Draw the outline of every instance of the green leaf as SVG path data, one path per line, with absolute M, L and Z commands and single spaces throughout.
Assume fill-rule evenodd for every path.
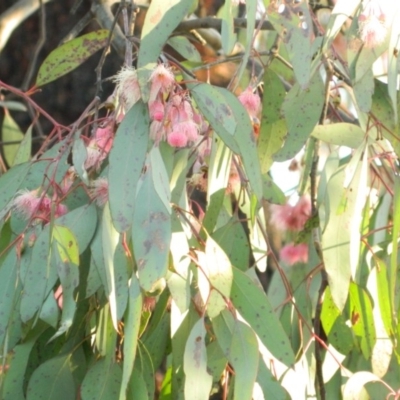
M 36 343 L 37 338 L 40 336 L 47 327 L 44 323 L 43 325 L 39 326 L 32 330 L 24 343 L 20 344 L 13 348 L 13 353 L 11 358 L 9 361 L 9 369 L 5 375 L 2 385 L 1 398 L 4 400 L 8 400 L 25 399 L 24 392 L 24 383 L 26 376 L 26 370 L 31 352 Z
M 22 184 L 30 169 L 31 163 L 23 163 L 25 164 L 20 164 L 10 169 L 10 170 L 0 177 L 0 219 L 2 219 L 9 210 L 7 206 L 13 198 L 20 188 Z
M 15 155 L 13 165 L 21 164 L 27 162 L 31 159 L 32 145 L 32 125 L 31 125 L 26 132 L 19 146 Z
M 33 373 L 29 381 L 27 392 L 27 400 L 51 400 L 56 398 L 62 400 L 72 400 L 76 399 L 76 390 L 74 381 L 69 363 L 70 355 L 63 356 L 51 359 L 40 365 Z
M 233 21 L 234 16 L 232 7 L 231 0 L 227 0 L 220 9 L 218 13 L 218 17 L 221 18 L 221 40 L 222 44 L 223 54 L 230 55 L 235 45 L 237 40 L 237 36 L 234 29 L 234 19 Z
M 365 385 L 370 382 L 381 382 L 387 389 L 387 386 L 379 377 L 372 373 L 367 371 L 361 371 L 357 372 L 350 377 L 346 383 L 343 388 L 343 400 L 352 400 L 361 398 Z M 382 399 L 387 394 L 382 392 L 381 392 Z
M 161 200 L 157 192 L 153 178 L 153 164 L 147 164 L 146 169 L 141 178 L 141 185 L 137 195 L 132 230 L 132 235 L 134 254 L 137 263 L 140 283 L 145 290 L 150 290 L 155 282 L 166 275 L 171 235 L 171 220 L 170 209 L 165 208 L 165 203 Z
M 275 29 L 282 38 L 287 50 L 289 59 L 292 65 L 297 82 L 302 88 L 306 88 L 310 79 L 312 55 L 313 23 L 311 18 L 308 5 L 305 3 L 299 3 L 294 10 L 289 6 L 285 6 L 284 11 L 272 13 L 269 18 Z
M 360 345 L 362 353 L 367 360 L 371 358 L 372 351 L 376 341 L 376 335 L 374 322 L 372 312 L 372 303 L 370 298 L 364 289 L 352 282 L 349 289 L 349 295 L 348 312 L 351 317 L 352 327 L 354 333 Z
M 260 385 L 265 399 L 282 400 L 289 400 L 290 398 L 287 392 L 280 384 L 276 379 L 271 372 L 266 366 L 264 361 L 260 359 L 259 368 L 256 382 Z
M 78 131 L 75 138 L 73 143 L 72 156 L 73 164 L 76 172 L 83 182 L 87 185 L 89 185 L 88 175 L 84 167 L 87 157 L 87 150 L 84 141 L 79 136 L 81 131 Z
M 321 125 L 316 126 L 312 132 L 312 136 L 329 144 L 341 146 L 346 146 L 355 149 L 361 146 L 361 144 L 365 141 L 366 137 L 365 132 L 358 126 L 353 124 L 345 123 L 333 123 L 335 124 Z
M 0 267 L 0 311 L 1 309 L 0 318 L 0 349 L 2 346 L 7 333 L 9 322 L 13 309 L 15 306 L 15 296 L 20 294 L 16 291 L 21 289 L 17 279 L 17 256 L 15 251 L 10 250 Z
M 40 67 L 36 81 L 36 86 L 42 86 L 57 79 L 73 70 L 82 64 L 88 58 L 99 50 L 106 46 L 109 36 L 109 30 L 97 30 L 71 40 L 52 51 L 47 57 Z
M 282 205 L 286 203 L 286 197 L 282 190 L 279 187 L 272 179 L 268 174 L 264 174 L 262 177 L 263 181 L 263 198 L 270 203 L 274 204 L 278 204 Z
M 244 271 L 247 270 L 250 256 L 250 248 L 248 239 L 245 231 L 237 216 L 233 216 L 227 224 L 220 228 L 212 234 L 212 238 L 216 241 L 229 258 L 232 265 Z
M 117 399 L 119 395 L 120 391 L 122 375 L 121 369 L 119 365 L 107 359 L 103 358 L 95 363 L 93 367 L 89 370 L 84 379 L 81 388 L 81 392 L 82 400 L 104 400 Z
M 274 161 L 272 156 L 279 151 L 284 143 L 287 132 L 286 121 L 283 118 L 279 120 L 272 123 L 264 123 L 263 118 L 261 124 L 259 140 L 258 151 L 259 156 L 261 165 L 261 171 L 263 174 L 267 173 L 270 169 Z M 270 96 L 264 96 L 264 98 L 268 98 Z
M 311 78 L 309 86 L 303 90 L 299 84 L 294 85 L 287 95 L 282 108 L 286 120 L 288 132 L 284 146 L 272 157 L 276 161 L 284 161 L 294 157 L 301 149 L 312 132 L 319 120 L 325 100 L 325 85 L 322 80 L 319 73 L 315 73 Z
M 56 220 L 56 224 L 63 226 L 71 231 L 76 239 L 80 255 L 85 251 L 93 237 L 96 229 L 97 221 L 97 217 L 96 206 L 93 204 L 88 204 L 77 208 L 64 215 Z
M 375 268 L 376 276 L 376 281 L 378 297 L 378 302 L 381 316 L 383 324 L 385 328 L 386 332 L 390 338 L 393 338 L 395 333 L 394 321 L 392 315 L 392 304 L 390 300 L 390 289 L 388 277 L 388 270 L 386 265 L 384 261 L 375 256 L 372 260 L 376 266 Z
M 109 157 L 109 172 L 108 176 L 109 186 L 109 199 L 112 218 L 115 228 L 120 232 L 125 232 L 131 227 L 133 219 L 134 208 L 137 203 L 136 196 L 137 185 L 145 162 L 148 143 L 149 119 L 147 106 L 143 102 L 139 101 L 130 109 L 121 123 L 117 131 Z
M 259 354 L 257 338 L 253 330 L 248 326 L 238 320 L 235 320 L 229 311 L 223 311 L 220 315 L 212 320 L 213 328 L 219 344 L 223 352 L 234 369 L 235 373 L 234 390 L 233 400 L 252 399 L 253 388 L 257 375 L 259 360 Z
M 21 260 L 27 262 L 26 273 L 21 276 L 23 288 L 20 311 L 22 321 L 26 322 L 33 317 L 36 312 L 39 311 L 45 299 L 56 282 L 58 277 L 56 269 L 51 266 L 51 256 L 50 227 L 48 224 L 38 236 L 33 247 L 30 260 L 26 258 L 24 253 Z
M 135 359 L 140 325 L 140 319 L 142 308 L 142 297 L 138 280 L 134 273 L 131 278 L 129 293 L 129 299 L 127 311 L 125 315 L 124 326 L 124 343 L 123 348 L 124 352 L 122 378 L 119 400 L 124 400 L 127 388 L 130 381 Z
M 60 326 L 58 330 L 52 339 L 54 339 L 67 331 L 72 325 L 76 309 L 76 304 L 74 294 L 75 289 L 79 284 L 79 250 L 76 238 L 68 228 L 58 225 L 54 225 L 52 233 L 52 265 L 56 267 L 61 282 L 63 299 L 62 316 Z
M 193 0 L 153 0 L 148 8 L 142 30 L 141 41 L 138 58 L 138 68 L 143 67 L 150 63 L 155 63 L 160 55 L 161 51 L 169 36 L 188 13 L 193 3 Z
M 184 361 L 185 383 L 185 398 L 195 400 L 208 400 L 211 391 L 212 383 L 212 376 L 207 373 L 207 355 L 205 343 L 206 330 L 204 324 L 204 319 L 200 318 L 193 327 L 190 333 L 185 346 Z
M 120 239 L 120 233 L 116 231 L 112 223 L 112 219 L 107 202 L 104 207 L 102 221 L 101 220 L 102 243 L 102 248 L 104 267 L 106 282 L 105 288 L 109 299 L 110 310 L 113 323 L 115 330 L 118 331 L 118 324 L 119 316 L 121 316 L 121 312 L 118 308 L 118 304 L 116 286 L 117 281 L 115 275 L 115 262 L 114 264 L 116 250 Z M 103 265 L 99 265 L 100 269 Z
M 294 364 L 295 358 L 287 336 L 278 318 L 274 312 L 264 291 L 257 285 L 243 272 L 233 267 L 233 282 L 231 292 L 231 298 L 232 302 L 244 319 L 248 322 L 260 339 L 261 341 L 276 358 L 288 366 Z
M 129 384 L 127 396 L 126 398 L 130 400 L 132 399 L 143 400 L 150 400 L 147 388 L 146 383 L 141 374 L 141 372 L 136 369 L 134 369 L 132 373 L 131 378 Z
M 360 148 L 353 157 L 352 162 L 347 167 L 343 167 L 333 174 L 327 186 L 327 201 L 329 213 L 329 220 L 322 237 L 323 252 L 325 268 L 328 275 L 328 279 L 334 301 L 341 312 L 347 299 L 350 278 L 358 266 L 361 218 L 366 199 L 365 192 L 368 178 L 367 150 L 365 149 L 363 159 L 359 161 L 360 153 L 364 148 Z
M 201 62 L 201 57 L 199 53 L 193 44 L 189 41 L 187 37 L 183 36 L 175 36 L 168 39 L 167 44 L 176 51 L 183 57 L 189 61 L 196 62 Z
M 18 152 L 19 146 L 20 148 L 20 143 L 9 144 L 6 142 L 20 142 L 24 139 L 24 135 L 17 124 L 7 110 L 4 115 L 1 133 L 1 139 L 5 142 L 2 147 L 5 159 L 8 166 L 12 166 L 19 163 L 15 163 L 15 158 Z
M 328 286 L 324 294 L 321 316 L 321 321 L 324 331 L 328 338 L 330 344 L 336 348 L 340 353 L 346 355 L 350 353 L 354 346 L 353 336 L 350 328 L 346 324 L 345 317 L 337 307 L 334 302 L 332 297 L 330 288 Z

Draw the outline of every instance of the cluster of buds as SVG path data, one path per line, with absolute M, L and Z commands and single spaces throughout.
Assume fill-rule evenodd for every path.
M 67 213 L 68 209 L 64 204 L 59 203 L 56 196 L 52 199 L 46 194 L 40 194 L 38 190 L 34 190 L 30 191 L 25 191 L 19 192 L 12 202 L 12 209 L 18 214 L 27 220 L 31 220 L 49 222 L 52 212 L 54 212 L 54 217 L 57 218 Z
M 96 131 L 93 138 L 91 139 L 86 148 L 87 152 L 87 156 L 84 167 L 87 170 L 93 166 L 96 170 L 99 170 L 102 163 L 107 156 L 111 149 L 113 141 L 114 135 L 114 124 L 111 119 L 104 127 L 99 127 Z
M 362 10 L 358 18 L 360 37 L 367 48 L 372 48 L 383 43 L 388 33 L 388 19 L 387 12 L 384 11 L 384 7 L 387 1 L 377 0 L 365 0 L 362 5 Z
M 163 64 L 159 64 L 154 70 L 149 78 L 150 88 L 149 99 L 148 103 L 151 122 L 150 129 L 150 137 L 156 144 L 165 139 L 172 147 L 183 148 L 194 144 L 198 141 L 200 133 L 206 129 L 206 125 L 201 115 L 197 113 L 193 107 L 188 93 L 179 86 L 171 69 Z M 136 69 L 125 67 L 117 75 L 115 80 L 117 84 L 117 93 L 123 109 L 122 112 L 125 113 L 141 98 L 141 93 Z
M 287 231 L 296 233 L 302 231 L 311 215 L 311 202 L 309 196 L 302 196 L 294 207 L 290 204 L 280 205 L 271 205 L 271 215 L 270 222 L 283 232 Z M 293 243 L 289 243 L 282 248 L 280 252 L 280 259 L 289 265 L 292 265 L 300 262 L 305 263 L 308 261 L 308 245 L 304 243 L 297 244 Z

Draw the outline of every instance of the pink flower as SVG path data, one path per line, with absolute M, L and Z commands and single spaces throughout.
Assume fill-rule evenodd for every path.
M 117 84 L 117 93 L 119 94 L 121 103 L 124 107 L 126 113 L 141 97 L 141 93 L 136 70 L 132 67 L 125 67 L 120 71 L 119 71 L 114 80 Z
M 108 180 L 105 178 L 99 178 L 95 180 L 94 180 L 91 185 L 90 194 L 92 198 L 96 203 L 99 207 L 103 207 L 106 203 L 108 200 Z
M 37 189 L 32 191 L 21 191 L 17 197 L 13 199 L 12 206 L 16 212 L 20 214 L 27 219 L 31 219 L 38 210 L 41 199 L 37 196 Z
M 149 102 L 154 101 L 159 93 L 167 93 L 172 87 L 175 81 L 175 77 L 170 68 L 167 67 L 163 64 L 159 64 L 154 70 L 151 75 L 149 79 L 151 83 Z
M 186 136 L 188 141 L 190 142 L 194 142 L 198 139 L 199 135 L 198 127 L 192 120 L 189 120 L 179 123 L 179 130 L 181 130 Z
M 158 143 L 166 137 L 166 131 L 164 123 L 156 120 L 153 120 L 150 125 L 149 135 L 152 140 L 156 143 Z
M 292 243 L 283 247 L 280 251 L 280 259 L 284 262 L 290 266 L 300 262 L 303 263 L 307 263 L 308 259 L 308 245 L 305 243 L 301 243 L 297 245 Z
M 286 204 L 282 206 L 278 205 L 271 205 L 271 217 L 270 221 L 279 229 L 282 231 L 290 230 L 288 231 L 301 231 L 304 227 L 305 224 L 311 215 L 311 202 L 309 196 L 302 196 L 299 200 L 297 204 L 293 206 Z
M 174 130 L 168 135 L 167 140 L 170 145 L 170 146 L 175 147 L 181 148 L 186 146 L 188 142 L 188 139 L 184 132 L 180 130 Z
M 66 214 L 68 211 L 68 207 L 62 204 L 58 204 L 56 207 L 55 213 L 55 217 L 57 218 L 62 216 Z
M 381 0 L 369 0 L 364 6 L 362 11 L 358 19 L 360 36 L 364 43 L 366 47 L 371 48 L 382 44 L 386 37 L 388 31 L 387 22 L 387 18 L 382 8 Z
M 155 100 L 149 104 L 149 108 L 150 118 L 153 120 L 158 121 L 162 121 L 164 118 L 164 113 L 165 109 L 164 105 L 161 101 L 157 100 Z
M 261 103 L 260 98 L 258 94 L 254 93 L 252 88 L 248 87 L 246 90 L 241 93 L 238 97 L 239 100 L 243 105 L 251 117 L 257 117 L 258 114 L 260 110 L 260 107 Z
M 107 125 L 103 128 L 99 127 L 96 131 L 95 136 L 95 141 L 98 147 L 108 154 L 110 152 L 113 143 L 114 133 L 113 124 L 108 124 L 110 125 Z

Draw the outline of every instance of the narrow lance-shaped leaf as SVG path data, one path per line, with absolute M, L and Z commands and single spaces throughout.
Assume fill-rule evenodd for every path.
M 150 290 L 156 281 L 165 276 L 167 270 L 167 266 L 171 236 L 171 210 L 166 208 L 165 202 L 161 200 L 155 187 L 152 171 L 153 166 L 148 163 L 143 174 L 140 188 L 137 195 L 132 230 L 132 237 L 134 253 L 138 268 L 140 285 L 146 290 Z
M 206 332 L 203 318 L 200 318 L 193 327 L 186 342 L 184 357 L 185 387 L 185 398 L 195 400 L 208 400 L 211 391 L 212 383 L 212 376 L 207 373 L 207 355 L 205 341 Z
M 57 79 L 78 67 L 80 65 L 88 58 L 102 48 L 106 46 L 109 35 L 109 30 L 98 30 L 81 36 L 71 40 L 54 50 L 50 53 L 42 64 L 39 70 L 36 82 L 36 86 L 42 86 Z
M 129 293 L 129 298 L 125 321 L 124 322 L 124 355 L 121 387 L 120 392 L 119 399 L 124 400 L 133 369 L 137 346 L 140 323 L 140 319 L 142 308 L 142 297 L 138 281 L 134 273 L 131 278 Z
M 251 399 L 254 385 L 257 375 L 259 360 L 259 353 L 257 339 L 253 330 L 247 325 L 238 320 L 233 318 L 232 314 L 228 311 L 223 311 L 220 315 L 212 320 L 213 328 L 219 344 L 223 352 L 233 367 L 235 372 L 234 393 L 233 400 Z
M 15 156 L 13 165 L 15 165 L 23 163 L 28 161 L 31 159 L 32 147 L 32 124 L 27 130 L 18 148 Z
M 1 132 L 1 138 L 4 143 L 2 146 L 3 154 L 8 166 L 13 166 L 15 162 L 15 158 L 17 154 L 20 143 L 24 139 L 24 135 L 17 124 L 11 116 L 9 112 L 6 110 L 4 117 Z
M 277 153 L 273 157 L 275 161 L 284 161 L 294 157 L 301 149 L 310 135 L 319 120 L 325 101 L 325 85 L 317 72 L 311 77 L 309 85 L 306 89 L 302 89 L 298 83 L 294 85 L 287 95 L 282 108 L 286 120 L 288 132 L 283 148 Z
M 233 267 L 233 280 L 231 292 L 231 299 L 233 304 L 243 317 L 251 326 L 262 342 L 277 359 L 289 366 L 294 364 L 295 358 L 288 338 L 278 318 L 274 312 L 266 295 L 263 290 L 254 283 L 248 275 Z
M 79 250 L 76 238 L 68 228 L 58 225 L 54 225 L 52 233 L 53 233 L 52 242 L 52 265 L 57 268 L 58 274 L 61 282 L 62 290 L 62 315 L 60 327 L 56 333 L 52 338 L 53 339 L 64 333 L 72 324 L 76 309 L 76 304 L 74 296 L 74 291 L 79 283 Z
M 109 157 L 109 202 L 114 226 L 120 232 L 124 232 L 131 227 L 133 218 L 137 185 L 145 162 L 149 136 L 149 119 L 147 107 L 143 102 L 139 101 L 130 109 L 121 123 L 117 131 Z

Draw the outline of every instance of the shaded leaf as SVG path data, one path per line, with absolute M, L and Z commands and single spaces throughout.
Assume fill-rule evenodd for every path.
M 168 39 L 167 44 L 169 45 L 183 57 L 188 60 L 194 62 L 201 62 L 201 57 L 198 51 L 195 47 L 189 40 L 186 36 L 175 36 Z
M 102 358 L 95 363 L 93 367 L 89 370 L 84 379 L 81 388 L 81 392 L 82 400 L 104 400 L 117 399 L 119 395 L 121 383 L 122 375 L 121 369 L 119 365 L 107 359 Z
M 137 195 L 132 230 L 132 236 L 134 253 L 137 264 L 140 284 L 145 290 L 149 291 L 157 280 L 164 277 L 166 273 L 171 236 L 171 220 L 170 209 L 165 208 L 165 203 L 161 200 L 156 190 L 152 175 L 152 165 L 147 163 L 146 170 L 142 176 L 140 188 Z
M 56 398 L 62 400 L 74 400 L 76 397 L 76 392 L 75 384 L 70 367 L 69 362 L 70 355 L 60 356 L 62 357 L 53 358 L 40 365 L 34 372 L 30 378 L 27 390 L 27 400 L 51 400 Z
M 32 145 L 32 124 L 27 130 L 19 146 L 14 159 L 13 165 L 15 165 L 27 162 L 31 159 Z
M 39 68 L 38 75 L 36 81 L 36 86 L 42 86 L 57 79 L 62 76 L 73 70 L 83 63 L 88 58 L 99 50 L 107 45 L 109 34 L 109 30 L 97 30 L 71 40 L 62 45 L 50 53 Z
M 147 106 L 143 102 L 139 101 L 130 109 L 118 128 L 109 157 L 109 172 L 108 176 L 109 186 L 109 196 L 110 208 L 114 226 L 119 232 L 123 232 L 129 229 L 132 225 L 134 210 L 137 185 L 145 162 L 149 136 L 149 119 Z

